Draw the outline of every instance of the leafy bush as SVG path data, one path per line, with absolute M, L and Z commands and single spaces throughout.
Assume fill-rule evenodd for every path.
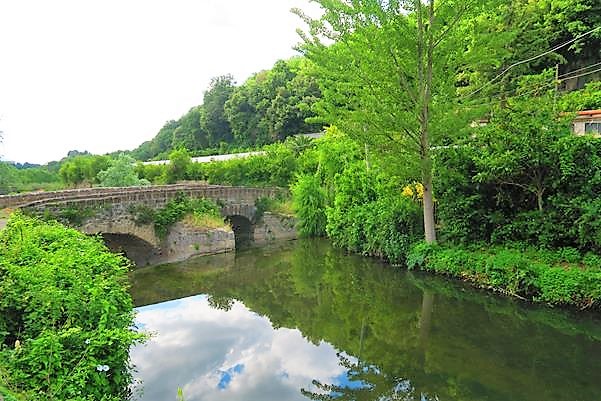
M 109 167 L 105 170 L 100 171 L 97 175 L 97 179 L 101 187 L 120 187 L 143 186 L 151 184 L 149 180 L 139 178 L 134 164 L 135 160 L 129 156 L 122 154 L 115 159 L 110 161 Z
M 257 155 L 246 158 L 241 158 L 203 164 L 197 164 L 193 169 L 195 172 L 195 178 L 202 177 L 212 184 L 244 186 L 271 186 L 288 187 L 295 177 L 297 166 L 297 161 L 296 156 L 293 151 L 289 146 L 282 144 L 275 144 L 264 147 L 265 155 Z
M 326 209 L 327 219 L 327 233 L 334 243 L 351 251 L 383 258 L 395 263 L 403 263 L 411 243 L 415 241 L 422 235 L 421 210 L 419 202 L 412 197 L 401 195 L 401 188 L 392 178 L 372 172 L 367 172 L 363 164 L 357 163 L 348 167 L 341 173 L 336 175 L 334 182 L 334 203 Z
M 172 184 L 180 180 L 184 180 L 187 178 L 186 174 L 188 169 L 192 162 L 190 155 L 187 150 L 185 148 L 173 150 L 169 155 L 170 163 L 166 167 L 162 181 L 167 184 Z
M 587 204 L 583 207 L 583 212 L 579 219 L 575 222 L 578 229 L 578 242 L 581 247 L 585 249 L 590 249 L 601 254 L 601 199 L 597 199 Z
M 133 305 L 127 290 L 128 261 L 121 256 L 110 253 L 99 239 L 91 238 L 57 223 L 44 223 L 36 219 L 14 214 L 0 236 L 0 372 L 7 372 L 9 379 L 6 385 L 14 393 L 22 393 L 27 400 L 122 400 L 127 398 L 132 377 L 129 363 L 129 348 L 143 338 L 133 330 Z
M 478 133 L 477 137 L 463 146 L 438 150 L 436 154 L 436 181 L 437 213 L 441 229 L 440 240 L 466 244 L 475 241 L 482 241 L 500 244 L 510 241 L 526 242 L 536 247 L 547 247 L 551 248 L 574 247 L 584 251 L 601 252 L 601 245 L 599 215 L 601 208 L 598 196 L 601 191 L 601 139 L 588 136 L 580 136 L 549 132 L 555 129 L 561 130 L 562 124 L 546 124 L 544 119 L 538 118 L 532 119 L 530 115 L 520 116 L 508 129 L 508 123 L 492 123 L 500 126 L 489 128 L 489 133 Z M 530 135 L 537 140 L 525 140 L 519 127 L 529 125 Z M 534 194 L 537 188 L 541 191 L 541 204 L 539 205 Z M 514 130 L 513 134 L 497 134 L 501 128 Z M 537 184 L 531 180 L 538 175 L 545 178 Z M 535 143 L 537 150 L 530 150 Z M 523 109 L 516 112 L 523 114 Z
M 294 209 L 298 218 L 298 228 L 301 235 L 306 236 L 324 236 L 326 227 L 325 200 L 325 194 L 320 185 L 319 179 L 312 175 L 305 175 L 299 177 L 297 181 L 292 187 L 293 201 Z
M 598 256 L 589 253 L 583 257 L 575 248 L 565 248 L 552 251 L 548 250 L 538 250 L 525 246 L 502 247 L 502 246 L 491 247 L 485 244 L 469 247 L 454 247 L 417 243 L 412 246 L 408 256 L 408 264 L 410 268 L 417 267 L 469 281 L 480 287 L 493 289 L 503 293 L 531 300 L 557 305 L 574 305 L 582 308 L 597 307 L 601 306 L 601 267 Z

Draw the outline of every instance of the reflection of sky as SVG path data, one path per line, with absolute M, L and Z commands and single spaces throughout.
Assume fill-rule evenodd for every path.
M 175 400 L 178 387 L 183 389 L 186 401 L 251 400 L 270 401 L 307 400 L 300 392 L 301 388 L 315 390 L 311 382 L 315 379 L 323 383 L 340 382 L 346 371 L 339 364 L 335 349 L 329 344 L 323 342 L 316 346 L 304 339 L 298 330 L 282 328 L 274 329 L 268 319 L 250 311 L 242 304 L 237 301 L 229 312 L 210 308 L 206 296 L 197 296 L 175 301 L 139 308 L 136 320 L 138 326 L 156 334 L 145 345 L 136 347 L 131 354 L 139 378 L 143 381 L 142 401 Z

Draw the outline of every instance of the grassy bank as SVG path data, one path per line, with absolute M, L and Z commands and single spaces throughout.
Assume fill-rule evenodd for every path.
M 133 305 L 127 290 L 127 277 L 128 263 L 123 257 L 110 253 L 101 241 L 55 223 L 48 223 L 16 214 L 12 216 L 6 228 L 0 232 L 0 392 L 5 399 L 50 400 L 122 400 L 128 397 L 131 375 L 129 363 L 129 348 L 142 337 L 133 330 Z
M 488 245 L 465 247 L 446 245 L 430 245 L 423 243 L 418 243 L 412 246 L 407 257 L 408 268 L 416 268 L 450 276 L 467 281 L 478 287 L 493 290 L 497 292 L 535 302 L 542 302 L 552 305 L 567 305 L 582 308 L 599 308 L 601 304 L 601 256 L 590 253 L 583 256 L 575 248 L 566 248 L 555 250 L 541 250 L 519 245 L 493 246 Z

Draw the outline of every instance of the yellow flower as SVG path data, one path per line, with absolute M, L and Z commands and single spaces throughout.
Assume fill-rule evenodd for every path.
M 402 192 L 402 196 L 409 197 L 413 197 L 414 193 L 410 185 L 404 187 Z
M 417 194 L 417 195 L 419 199 L 423 199 L 424 195 L 424 188 L 422 184 L 420 183 L 414 183 L 415 187 Z

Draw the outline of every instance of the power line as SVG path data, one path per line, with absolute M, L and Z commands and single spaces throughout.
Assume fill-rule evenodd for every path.
M 535 92 L 546 87 L 550 86 L 555 85 L 556 81 L 544 84 L 537 83 L 531 86 L 518 88 L 509 90 L 495 94 L 495 97 L 503 97 L 508 94 L 514 93 L 521 90 L 534 88 L 526 92 L 513 97 L 515 98 L 522 97 Z M 601 68 L 575 75 L 570 75 L 577 72 L 585 70 L 596 66 L 601 65 L 601 62 L 599 62 L 580 69 L 574 70 L 564 74 L 560 77 L 559 81 L 561 82 L 585 76 L 593 74 L 597 72 L 601 72 Z M 474 107 L 485 106 L 485 105 L 494 104 L 498 101 L 492 101 L 472 106 Z
M 544 84 L 539 84 L 529 87 L 527 92 L 521 93 L 510 97 L 513 99 L 519 98 L 530 95 L 542 89 L 555 85 L 556 82 L 551 82 Z M 560 82 L 585 76 L 593 74 L 597 72 L 601 72 L 601 67 L 592 71 L 572 76 L 567 77 L 560 79 Z M 475 108 L 497 104 L 501 100 L 494 100 L 489 102 L 472 105 L 464 105 L 463 107 Z M 525 88 L 519 88 L 512 90 L 503 92 L 496 95 L 498 97 L 524 89 Z M 568 75 L 582 70 L 584 69 L 580 69 L 569 72 Z M 588 67 L 589 68 L 601 64 L 601 63 L 597 63 Z M 505 99 L 504 97 L 501 99 Z
M 508 90 L 495 94 L 495 98 L 506 99 L 508 94 L 511 97 L 521 97 L 527 94 L 533 93 L 539 90 L 555 84 L 555 82 L 542 83 L 538 82 L 524 87 L 516 88 Z M 492 100 L 492 101 L 475 105 L 476 108 L 480 105 L 494 104 L 500 100 Z M 515 94 L 519 91 L 523 91 L 526 90 L 526 92 L 521 93 L 516 96 L 511 96 L 511 94 Z
M 528 88 L 529 90 L 525 92 L 517 94 L 513 96 L 510 96 L 511 99 L 515 99 L 530 95 L 548 87 L 552 87 L 556 82 L 548 82 L 550 83 L 540 84 L 540 83 L 532 86 Z M 477 104 L 471 105 L 465 105 L 461 107 L 475 108 L 494 105 L 502 101 L 508 99 L 505 97 L 501 97 L 501 98 L 484 103 Z M 514 93 L 517 91 L 525 89 L 523 88 L 517 88 L 517 89 L 506 91 L 496 95 L 498 97 L 512 93 Z
M 504 75 L 511 69 L 519 65 L 524 64 L 537 59 L 543 57 L 560 49 L 576 41 L 597 31 L 601 30 L 601 26 L 593 29 L 580 35 L 573 39 L 544 52 L 540 54 L 529 58 L 524 60 L 519 61 L 511 65 L 505 69 L 491 80 L 476 90 L 467 95 L 467 97 L 471 97 L 473 95 L 478 93 L 487 87 L 492 84 Z
M 573 78 L 577 78 L 595 73 L 601 71 L 601 67 L 597 69 L 592 71 L 586 72 L 588 73 L 579 74 L 574 76 L 570 76 L 564 77 L 560 79 L 561 81 L 575 79 Z M 601 64 L 600 62 L 599 64 Z
M 589 69 L 599 65 L 601 65 L 601 61 L 597 63 L 593 64 L 576 70 L 570 71 L 559 76 L 559 78 L 562 78 L 568 75 L 570 75 L 574 73 Z

